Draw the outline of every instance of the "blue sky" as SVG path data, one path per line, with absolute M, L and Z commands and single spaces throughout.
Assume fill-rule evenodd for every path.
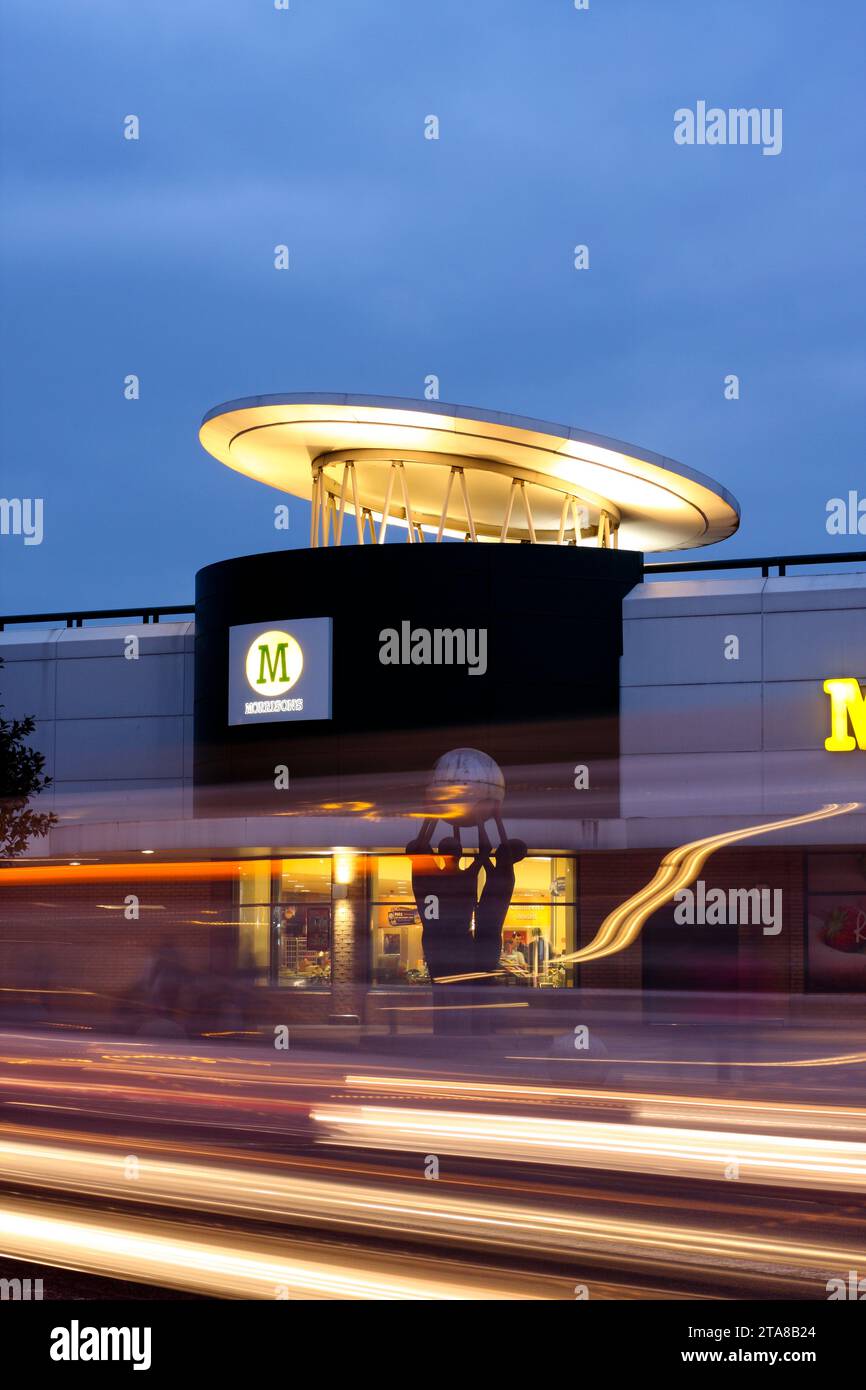
M 740 498 L 744 523 L 734 540 L 694 557 L 843 549 L 866 541 L 825 533 L 826 499 L 866 485 L 864 473 L 864 127 L 861 71 L 866 15 L 860 0 L 592 1 L 584 13 L 565 0 L 293 0 L 287 13 L 268 0 L 84 0 L 72 7 L 6 0 L 0 31 L 0 300 L 0 496 L 45 498 L 45 538 L 39 547 L 0 535 L 0 612 L 188 601 L 201 564 L 286 544 L 271 523 L 278 496 L 219 466 L 196 442 L 202 413 L 224 400 L 266 392 L 321 390 L 421 397 L 426 374 L 439 375 L 442 399 L 562 422 L 643 445 L 713 475 Z M 773 159 L 754 147 L 677 147 L 672 113 L 701 99 L 712 105 L 783 108 L 783 152 Z M 308 508 L 294 501 L 288 544 L 306 544 Z M 590 245 L 591 270 L 572 269 L 574 244 Z M 275 244 L 290 245 L 292 270 L 273 270 Z M 123 378 L 140 375 L 141 400 L 124 401 Z M 122 139 L 123 118 L 140 116 L 140 141 Z M 724 400 L 726 374 L 740 375 L 741 399 Z M 440 117 L 440 140 L 422 138 L 427 114 Z

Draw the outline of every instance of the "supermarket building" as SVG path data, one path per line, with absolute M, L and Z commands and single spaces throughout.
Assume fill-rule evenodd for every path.
M 9 715 L 33 714 L 52 785 L 37 801 L 58 822 L 24 859 L 3 869 L 2 972 L 20 986 L 121 995 L 166 941 L 202 976 L 243 976 L 275 1016 L 370 1019 L 410 992 L 420 1000 L 428 987 L 407 845 L 428 808 L 425 778 L 448 748 L 481 748 L 504 771 L 506 831 L 527 844 L 504 925 L 505 946 L 537 962 L 518 986 L 541 992 L 580 988 L 850 993 L 866 989 L 866 740 L 857 682 L 866 675 L 866 568 L 773 561 L 668 563 L 655 569 L 645 555 L 722 540 L 736 528 L 739 509 L 723 488 L 669 461 L 576 431 L 457 407 L 341 395 L 237 401 L 206 416 L 201 441 L 222 462 L 311 503 L 311 547 L 221 562 L 200 571 L 190 609 L 127 614 L 9 615 L 0 632 L 0 697 Z M 781 930 L 768 933 L 759 922 L 679 924 L 666 901 L 622 950 L 576 960 L 614 909 L 650 882 L 668 850 L 714 835 L 721 841 L 699 872 L 704 889 L 778 891 L 783 905 Z M 486 632 L 487 669 L 382 660 L 382 632 L 404 633 Z M 270 651 L 258 675 L 274 684 L 271 698 L 250 701 L 247 655 L 272 631 L 298 643 L 298 676 L 280 668 L 292 646 Z

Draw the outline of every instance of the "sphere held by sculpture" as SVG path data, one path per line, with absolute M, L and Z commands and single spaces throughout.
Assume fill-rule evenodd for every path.
M 473 748 L 457 748 L 439 758 L 432 772 L 428 789 L 432 811 L 441 819 L 462 827 L 476 826 L 500 813 L 505 793 L 505 781 L 503 773 L 493 758 L 481 751 Z

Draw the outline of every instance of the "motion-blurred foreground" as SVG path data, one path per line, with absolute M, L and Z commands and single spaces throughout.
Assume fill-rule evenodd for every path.
M 460 1031 L 449 1034 L 360 1029 L 290 1030 L 288 1041 L 269 1027 L 239 1038 L 111 1036 L 81 1028 L 5 1026 L 0 1045 L 0 1276 L 39 1275 L 47 1297 L 69 1278 L 58 1267 L 91 1276 L 212 1296 L 246 1298 L 474 1299 L 675 1298 L 821 1299 L 866 1264 L 866 1109 L 862 1102 L 866 1059 L 859 1002 L 807 1000 L 793 1019 L 779 998 L 658 994 L 648 999 L 653 1025 L 630 1023 L 622 995 L 599 993 L 575 1003 L 554 1029 L 530 1022 L 522 986 L 479 1007 L 507 1005 L 494 1032 L 470 1033 L 465 1006 Z

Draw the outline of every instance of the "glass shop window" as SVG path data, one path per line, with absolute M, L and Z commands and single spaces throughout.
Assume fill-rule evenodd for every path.
M 503 926 L 502 971 L 499 984 L 522 983 L 538 988 L 557 988 L 572 984 L 572 970 L 568 963 L 560 964 L 558 959 L 574 950 L 576 906 L 575 859 L 563 856 L 529 856 L 515 867 L 515 887 Z M 378 856 L 372 863 L 371 945 L 373 982 L 379 986 L 429 984 L 429 976 L 424 959 L 421 918 L 412 895 L 411 860 L 404 856 Z M 479 892 L 483 892 L 483 871 L 479 881 Z
M 239 966 L 255 971 L 259 982 L 288 988 L 305 989 L 329 988 L 331 978 L 331 933 L 332 917 L 331 894 L 332 861 L 330 857 L 253 861 L 239 873 Z
M 866 853 L 823 852 L 807 854 L 806 967 L 806 989 L 811 992 L 828 993 L 866 993 Z

